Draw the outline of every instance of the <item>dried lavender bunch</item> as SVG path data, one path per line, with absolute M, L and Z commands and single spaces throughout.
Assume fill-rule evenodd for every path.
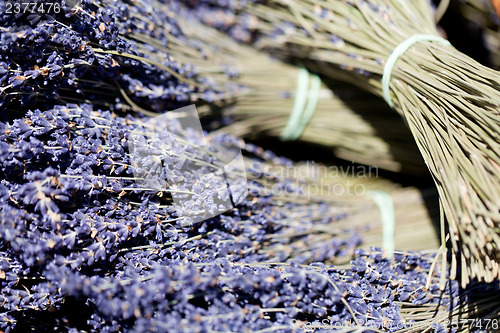
M 17 120 L 11 125 L 4 124 L 1 129 L 2 179 L 13 197 L 7 201 L 17 205 L 21 202 L 33 213 L 38 212 L 47 223 L 56 227 L 80 206 L 86 212 L 89 204 L 110 207 L 123 203 L 127 213 L 136 210 L 146 210 L 152 224 L 146 233 L 153 232 L 155 226 L 165 220 L 188 226 L 191 222 L 173 216 L 171 195 L 176 192 L 171 188 L 165 190 L 138 184 L 140 180 L 133 172 L 128 135 L 135 129 L 147 123 L 146 119 L 128 117 L 124 119 L 108 112 L 95 111 L 88 105 L 72 105 L 45 112 L 29 112 L 27 118 Z M 245 214 L 261 227 L 263 221 L 272 221 L 272 229 L 264 229 L 268 239 L 258 251 L 277 260 L 293 259 L 304 263 L 313 261 L 342 262 L 349 258 L 352 248 L 357 247 L 365 236 L 372 245 L 381 245 L 382 237 L 379 209 L 369 197 L 363 195 L 366 188 L 379 191 L 382 185 L 371 185 L 362 180 L 369 175 L 364 170 L 359 184 L 354 182 L 356 175 L 351 175 L 352 179 L 339 175 L 332 175 L 326 167 L 308 171 L 308 165 L 298 166 L 250 144 L 245 144 L 228 136 L 213 137 L 217 148 L 222 145 L 241 148 L 248 156 L 246 172 L 251 181 L 250 195 L 245 202 Z M 417 237 L 409 228 L 415 223 L 430 224 L 426 209 L 421 204 L 422 196 L 418 193 L 408 195 L 409 189 L 386 188 L 393 198 L 398 211 L 410 210 L 412 214 L 396 213 L 396 222 L 401 231 L 395 232 L 402 249 L 423 249 L 431 247 L 433 238 L 424 235 Z M 199 148 L 192 148 L 189 155 L 198 157 L 194 160 L 220 162 L 216 151 L 207 154 Z M 322 168 L 329 179 L 319 178 L 300 179 L 299 175 L 320 175 Z M 183 163 L 182 158 L 174 155 L 183 148 L 176 146 L 166 152 Z M 208 190 L 198 189 L 204 203 L 213 195 Z M 202 176 L 191 175 L 190 183 L 206 183 Z M 137 217 L 133 213 L 130 218 L 135 227 Z M 208 189 L 214 189 L 222 185 L 213 183 Z M 186 177 L 181 168 L 177 177 Z M 40 186 L 25 181 L 29 178 Z M 201 208 L 201 202 L 192 207 Z M 255 228 L 246 225 L 245 230 Z M 432 194 L 423 198 L 432 199 Z M 193 197 L 193 203 L 200 198 Z
M 397 61 L 389 84 L 390 93 L 388 98 L 407 123 L 439 189 L 442 206 L 449 224 L 454 268 L 460 263 L 462 268 L 461 276 L 463 285 L 476 278 L 492 281 L 499 276 L 500 246 L 500 213 L 498 203 L 500 197 L 499 164 L 500 141 L 498 135 L 500 128 L 500 92 L 495 83 L 498 79 L 498 73 L 479 64 L 450 46 L 434 42 L 420 41 L 409 48 Z M 274 1 L 251 2 L 242 7 L 238 1 L 230 3 L 232 7 L 254 18 L 246 27 L 252 28 L 260 47 L 284 53 L 327 75 L 354 83 L 366 90 L 382 96 L 382 75 L 387 58 L 400 43 L 416 34 L 437 35 L 431 4 L 427 1 L 345 1 L 302 1 L 298 2 Z
M 57 241 L 63 247 L 62 238 L 74 245 L 79 243 L 76 235 L 83 233 L 81 244 L 87 244 L 89 235 L 104 257 L 104 248 L 109 252 L 106 256 L 113 256 L 122 245 L 127 247 L 148 246 L 148 236 L 171 246 L 200 238 L 214 249 L 214 260 L 224 247 L 218 245 L 218 235 L 210 232 L 216 224 L 227 237 L 238 237 L 237 249 L 245 248 L 244 257 L 254 255 L 282 261 L 291 258 L 303 262 L 322 260 L 347 260 L 352 254 L 352 249 L 360 244 L 362 232 L 366 229 L 367 222 L 355 217 L 359 214 L 378 214 L 377 208 L 350 197 L 329 197 L 325 195 L 307 193 L 307 184 L 269 169 L 270 164 L 281 168 L 292 163 L 259 148 L 227 136 L 217 138 L 220 144 L 240 147 L 254 158 L 248 159 L 249 195 L 235 209 L 203 223 L 194 223 L 188 219 L 178 217 L 172 206 L 172 198 L 175 188 L 158 189 L 141 187 L 132 171 L 133 167 L 128 149 L 130 131 L 143 125 L 144 120 L 132 117 L 120 118 L 109 112 L 93 111 L 89 105 L 68 105 L 44 112 L 35 111 L 9 125 L 4 124 L 0 131 L 0 169 L 3 203 L 23 209 L 35 215 L 34 219 L 50 232 L 72 225 Z M 180 165 L 185 153 L 193 160 L 216 165 L 218 161 L 216 152 L 208 152 L 196 146 L 182 152 L 175 144 L 164 152 L 170 155 L 174 166 Z M 27 261 L 34 263 L 45 256 L 26 251 Z M 199 188 L 199 194 L 209 198 L 209 192 L 221 185 L 214 183 L 209 188 Z M 79 260 L 93 260 L 95 250 L 81 255 Z M 195 182 L 204 180 L 191 174 L 183 174 Z M 105 226 L 109 223 L 116 225 L 110 230 Z M 328 248 L 328 252 L 315 250 L 322 247 Z M 234 198 L 234 202 L 240 202 L 241 198 Z M 234 260 L 238 257 L 236 250 Z
M 89 80 L 73 80 L 73 91 L 84 92 L 79 96 L 72 96 L 71 100 L 92 100 L 93 104 L 104 105 L 109 109 L 134 110 L 148 114 L 152 111 L 162 112 L 190 101 L 200 100 L 198 106 L 208 101 L 220 106 L 236 104 L 237 108 L 222 108 L 223 112 L 232 114 L 236 119 L 247 118 L 251 115 L 258 117 L 236 126 L 239 134 L 264 132 L 275 137 L 284 126 L 288 115 L 293 106 L 298 70 L 294 67 L 278 63 L 259 53 L 231 41 L 226 37 L 201 27 L 193 21 L 193 15 L 179 8 L 176 1 L 155 1 L 132 4 L 105 1 L 86 4 L 69 19 L 64 17 L 44 24 L 53 24 L 65 33 L 71 32 L 73 20 L 81 20 L 85 25 L 94 24 L 89 28 L 102 29 L 100 21 L 95 22 L 84 13 L 106 13 L 109 29 L 117 37 L 109 42 L 97 45 L 96 37 L 74 32 L 78 38 L 93 40 L 85 46 L 98 57 L 105 55 L 110 62 L 103 70 L 117 80 L 118 84 L 110 84 L 110 78 L 97 77 L 93 82 L 94 87 L 86 89 Z M 391 116 L 384 105 L 371 96 L 345 88 L 336 88 L 334 96 L 323 86 L 315 117 L 301 139 L 334 147 L 337 155 L 343 158 L 381 167 L 389 170 L 420 174 L 425 173 L 426 169 L 412 140 L 405 140 L 409 134 L 396 116 Z M 338 127 L 321 133 L 323 120 L 340 107 L 339 117 L 346 118 Z M 278 112 L 273 122 L 257 114 L 260 110 Z M 208 84 L 213 88 L 198 94 L 195 80 L 201 85 Z M 52 94 L 58 95 L 69 92 L 51 87 Z M 386 114 L 374 117 L 370 115 L 375 108 Z M 22 39 L 13 44 L 12 48 L 19 48 L 26 39 Z M 46 48 L 57 50 L 57 43 L 50 42 Z M 7 96 L 19 97 L 19 92 L 14 89 Z M 184 85 L 183 77 L 193 83 L 193 87 Z M 105 89 L 96 89 L 97 86 L 108 89 L 104 95 L 96 96 Z M 113 44 L 125 45 L 125 49 L 113 48 Z M 282 77 L 279 86 L 273 79 L 277 76 Z M 69 52 L 69 56 L 84 58 L 80 55 Z M 361 116 L 352 113 L 351 108 L 356 109 Z M 172 18 L 172 12 L 179 12 L 179 16 Z M 262 129 L 256 128 L 255 123 L 264 125 Z M 181 27 L 176 20 L 185 21 Z M 352 136 L 344 136 L 345 132 L 351 132 Z M 347 102 L 358 98 L 358 103 Z M 85 72 L 88 77 L 92 66 Z M 65 72 L 63 78 L 73 74 Z M 165 81 L 171 82 L 167 90 Z M 180 82 L 179 89 L 172 88 Z M 245 127 L 253 124 L 251 130 Z M 65 30 L 63 24 L 71 28 Z M 59 31 L 48 36 L 60 34 Z M 28 88 L 33 84 L 25 83 Z
M 151 1 L 133 5 L 120 2 L 91 2 L 87 1 L 75 10 L 62 12 L 58 15 L 32 18 L 26 15 L 20 17 L 4 14 L 2 18 L 5 35 L 5 52 L 0 55 L 4 70 L 2 94 L 4 98 L 1 103 L 3 110 L 23 114 L 25 106 L 36 105 L 44 110 L 59 103 L 89 101 L 107 109 L 127 111 L 137 111 L 151 115 L 151 111 L 160 112 L 197 101 L 199 105 L 209 102 L 220 106 L 237 104 L 237 108 L 224 108 L 226 113 L 233 109 L 236 120 L 251 115 L 258 117 L 237 125 L 239 134 L 264 132 L 276 136 L 286 123 L 287 116 L 293 105 L 298 69 L 272 61 L 265 56 L 206 31 L 200 34 L 199 29 L 194 29 L 192 19 L 181 27 L 171 13 L 180 11 L 176 1 Z M 356 98 L 367 100 L 357 108 L 359 113 L 368 108 L 371 113 L 374 107 L 383 110 L 385 106 L 367 95 L 353 96 L 338 89 L 333 97 L 324 87 L 325 98 L 320 99 L 316 114 L 301 139 L 334 147 L 336 154 L 343 158 L 398 171 L 420 174 L 427 172 L 413 142 L 402 138 L 409 138 L 399 119 L 388 114 L 376 117 L 355 115 L 343 100 Z M 321 133 L 324 117 L 340 107 L 339 117 L 347 117 L 337 128 Z M 282 76 L 281 85 L 268 85 L 265 76 Z M 259 110 L 279 112 L 273 122 L 266 116 L 258 115 Z M 265 125 L 258 131 L 254 123 Z M 386 127 L 403 130 L 385 131 Z M 352 136 L 344 136 L 345 132 L 351 132 Z M 185 11 L 180 16 L 190 16 Z M 212 45 L 217 38 L 216 48 Z
M 246 94 L 235 94 L 235 104 L 233 108 L 221 109 L 231 115 L 232 123 L 224 127 L 219 131 L 245 137 L 272 136 L 281 137 L 291 115 L 297 95 L 297 81 L 301 79 L 298 68 L 275 60 L 264 54 L 232 40 L 227 36 L 206 26 L 196 23 L 197 17 L 191 13 L 183 16 L 187 18 L 178 21 L 186 35 L 202 49 L 205 56 L 194 58 L 192 54 L 173 49 L 169 52 L 178 59 L 194 64 L 200 74 L 222 84 L 225 78 L 219 66 L 227 66 L 239 75 L 235 84 L 246 89 Z M 336 156 L 368 165 L 372 165 L 393 171 L 422 175 L 428 173 L 408 130 L 397 115 L 392 114 L 383 101 L 352 86 L 330 80 L 319 89 L 317 102 L 313 115 L 299 136 L 299 140 L 332 147 Z M 163 7 L 158 3 L 158 10 Z M 329 119 L 337 120 L 332 123 Z
M 33 14 L 7 14 L 5 1 L 1 2 L 0 22 L 2 37 L 0 57 L 0 110 L 7 116 L 14 112 L 21 116 L 27 108 L 36 106 L 46 111 L 55 105 L 70 103 L 91 102 L 106 109 L 127 111 L 136 109 L 161 112 L 191 103 L 196 100 L 212 101 L 219 93 L 211 83 L 198 76 L 190 64 L 180 63 L 167 54 L 161 54 L 161 58 L 155 62 L 142 52 L 134 41 L 123 38 L 122 32 L 137 33 L 148 29 L 148 24 L 162 24 L 169 27 L 168 36 L 156 36 L 156 43 L 168 43 L 169 36 L 183 37 L 171 12 L 164 12 L 153 15 L 152 8 L 145 3 L 141 6 L 131 6 L 119 1 L 113 3 L 113 9 L 103 1 L 86 1 L 73 10 L 65 9 L 62 5 L 59 13 Z M 136 17 L 147 17 L 146 22 Z
M 6 278 L 0 280 L 2 287 L 1 328 L 7 332 L 12 328 L 23 330 L 39 327 L 43 321 L 45 330 L 62 329 L 84 330 L 92 332 L 116 332 L 173 331 L 191 332 L 199 330 L 214 331 L 274 330 L 282 333 L 312 328 L 329 330 L 335 328 L 343 332 L 363 331 L 418 332 L 426 329 L 436 332 L 465 330 L 463 323 L 493 315 L 489 325 L 494 329 L 497 324 L 495 315 L 499 313 L 498 288 L 480 284 L 463 291 L 455 281 L 448 281 L 444 293 L 438 287 L 439 276 L 432 272 L 433 253 L 397 252 L 390 261 L 381 250 L 360 251 L 350 265 L 339 267 L 318 264 L 305 266 L 295 263 L 254 262 L 250 261 L 236 262 L 222 258 L 212 261 L 192 261 L 188 259 L 172 259 L 169 252 L 156 245 L 149 248 L 136 249 L 117 257 L 115 266 L 101 262 L 91 265 L 84 262 L 78 269 L 69 255 L 58 255 L 37 275 L 12 256 L 11 249 L 0 253 L 3 272 Z M 17 239 L 31 238 L 28 233 L 18 233 Z M 75 308 L 81 311 L 78 319 L 71 315 Z M 20 212 L 4 210 L 2 217 Z
M 252 166 L 248 168 L 250 176 L 250 195 L 234 209 L 210 220 L 192 224 L 176 215 L 168 195 L 176 189 L 156 190 L 138 187 L 134 180 L 127 138 L 132 130 L 143 125 L 145 120 L 132 117 L 121 118 L 110 112 L 93 111 L 90 105 L 66 105 L 44 112 L 34 111 L 10 124 L 2 124 L 0 130 L 0 236 L 2 304 L 2 329 L 34 327 L 50 312 L 61 313 L 52 319 L 54 326 L 78 327 L 81 323 L 68 315 L 67 303 L 74 302 L 89 318 L 86 324 L 95 327 L 94 331 L 116 330 L 141 331 L 144 324 L 160 328 L 170 319 L 185 315 L 195 308 L 202 314 L 221 315 L 231 310 L 220 306 L 231 295 L 219 300 L 228 287 L 216 287 L 193 269 L 224 259 L 243 264 L 262 261 L 279 262 L 292 259 L 301 263 L 316 261 L 341 261 L 352 256 L 353 248 L 359 245 L 361 233 L 366 223 L 349 218 L 367 209 L 336 198 L 329 200 L 306 196 L 295 181 L 274 172 L 265 165 L 285 165 L 289 162 L 259 148 L 225 136 L 217 138 L 222 144 L 239 146 L 254 154 Z M 194 159 L 217 162 L 212 153 L 194 148 L 184 152 Z M 170 291 L 165 284 L 165 303 L 156 299 L 157 292 L 147 288 L 157 288 L 168 275 L 167 284 L 180 289 Z M 263 312 L 251 304 L 243 324 L 250 327 L 254 313 L 260 316 Z M 264 328 L 278 324 L 263 320 L 254 325 Z M 264 293 L 266 289 L 254 295 L 267 308 Z M 246 288 L 242 288 L 241 305 L 245 310 Z M 348 318 L 346 302 L 338 314 Z M 280 188 L 279 193 L 266 192 L 271 185 Z M 200 303 L 201 299 L 213 303 L 210 310 Z M 130 298 L 135 292 L 137 304 L 131 307 Z M 154 313 L 159 317 L 148 323 L 147 319 Z M 190 290 L 183 284 L 197 281 Z M 174 144 L 171 148 L 172 158 L 177 155 Z M 172 267 L 172 273 L 164 270 L 165 265 Z
M 375 325 L 388 330 L 414 320 L 426 326 L 437 321 L 428 309 L 437 309 L 440 323 L 445 324 L 449 308 L 466 316 L 495 310 L 495 302 L 476 309 L 473 297 L 464 304 L 456 283 L 450 281 L 445 296 L 438 290 L 439 272 L 431 273 L 433 255 L 424 253 L 396 253 L 392 262 L 383 252 L 375 250 L 371 253 L 359 252 L 355 261 L 349 267 L 301 266 L 314 261 L 341 262 L 352 255 L 366 221 L 356 221 L 357 212 L 366 213 L 366 207 L 336 198 L 329 201 L 322 197 L 305 197 L 297 182 L 274 171 L 290 162 L 261 149 L 226 136 L 217 138 L 220 143 L 245 149 L 253 157 L 249 172 L 250 195 L 233 210 L 203 222 L 192 224 L 179 218 L 172 209 L 167 189 L 161 192 L 139 187 L 132 181 L 131 162 L 126 139 L 131 130 L 144 125 L 145 120 L 132 117 L 121 118 L 110 112 L 95 111 L 88 105 L 67 105 L 43 112 L 28 112 L 27 117 L 0 126 L 0 285 L 1 289 L 0 328 L 5 331 L 30 329 L 144 332 L 150 330 L 169 331 L 173 323 L 183 331 L 204 330 L 234 331 L 271 329 L 286 332 L 310 323 L 320 324 L 329 318 L 334 325 L 352 324 L 344 330 L 349 332 L 359 325 L 371 330 Z M 189 150 L 190 157 L 216 162 L 210 152 Z M 270 185 L 284 189 L 278 193 L 266 193 Z M 494 290 L 488 287 L 484 293 L 497 298 Z M 79 317 L 72 315 L 77 308 Z

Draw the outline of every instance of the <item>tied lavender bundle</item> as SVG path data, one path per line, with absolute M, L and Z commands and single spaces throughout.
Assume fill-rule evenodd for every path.
M 293 108 L 297 98 L 296 89 L 300 74 L 298 68 L 278 62 L 253 49 L 234 42 L 226 36 L 196 22 L 197 18 L 183 8 L 175 1 L 151 1 L 149 9 L 143 3 L 137 4 L 129 9 L 140 12 L 133 18 L 148 29 L 120 29 L 122 38 L 135 45 L 139 51 L 152 61 L 159 62 L 168 55 L 180 63 L 192 65 L 196 73 L 216 87 L 220 93 L 209 98 L 205 96 L 202 100 L 211 102 L 217 106 L 211 109 L 199 108 L 207 116 L 214 113 L 214 109 L 226 116 L 230 115 L 234 125 L 222 130 L 228 133 L 244 136 L 264 134 L 278 137 L 287 124 L 289 113 Z M 410 139 L 408 130 L 402 126 L 401 120 L 391 115 L 384 104 L 372 96 L 337 83 L 329 83 L 335 87 L 333 94 L 326 86 L 319 87 L 315 115 L 300 136 L 301 140 L 332 147 L 336 155 L 345 159 L 376 166 L 393 171 L 422 175 L 426 170 L 414 142 Z M 155 15 L 166 18 L 173 11 L 177 11 L 176 21 L 177 27 L 182 34 L 172 34 L 169 26 L 160 21 L 151 21 L 145 13 L 153 7 Z M 324 119 L 333 115 L 344 119 L 335 126 L 323 127 Z M 110 9 L 119 11 L 119 7 L 113 2 L 106 2 Z M 297 138 L 292 136 L 284 140 Z M 376 109 L 381 113 L 373 113 Z M 350 137 L 344 134 L 351 133 Z
M 218 131 L 240 136 L 254 138 L 266 136 L 288 140 L 298 140 L 333 148 L 333 152 L 337 157 L 393 171 L 417 175 L 428 173 L 409 131 L 398 116 L 391 112 L 383 102 L 375 96 L 343 83 L 331 80 L 322 85 L 318 76 L 307 71 L 278 61 L 252 48 L 236 42 L 228 36 L 197 22 L 198 17 L 191 12 L 184 11 L 183 19 L 179 19 L 179 25 L 187 37 L 203 51 L 203 57 L 172 47 L 169 53 L 186 62 L 194 64 L 199 74 L 223 85 L 226 79 L 221 68 L 225 67 L 232 68 L 236 76 L 234 82 L 226 82 L 226 91 L 235 91 L 231 86 L 237 85 L 246 92 L 242 94 L 234 94 L 234 108 L 223 108 L 221 112 L 230 116 L 232 122 Z M 303 101 L 302 109 L 310 108 L 314 113 L 310 118 L 292 126 L 290 125 L 291 112 L 300 104 L 299 100 Z M 156 9 L 160 10 L 166 7 L 158 2 Z M 303 99 L 305 90 L 310 96 Z M 332 123 L 329 119 L 337 120 Z
M 22 116 L 28 107 L 37 107 L 46 111 L 56 104 L 90 102 L 94 105 L 115 111 L 136 112 L 151 115 L 196 102 L 199 108 L 207 117 L 219 111 L 235 120 L 246 120 L 226 129 L 240 135 L 267 135 L 277 137 L 285 127 L 297 96 L 296 92 L 299 70 L 294 67 L 279 63 L 260 53 L 231 41 L 226 37 L 199 27 L 186 11 L 181 11 L 176 1 L 149 1 L 138 3 L 127 3 L 120 1 L 85 1 L 73 10 L 63 9 L 53 15 L 4 14 L 1 18 L 3 51 L 0 55 L 0 109 L 4 117 Z M 319 91 L 315 114 L 300 136 L 301 140 L 332 147 L 336 155 L 342 158 L 394 171 L 421 175 L 427 172 L 418 150 L 400 119 L 389 111 L 384 104 L 372 96 L 338 84 L 333 94 L 325 85 Z M 341 120 L 334 126 L 324 127 L 325 119 L 333 116 Z
M 462 278 L 463 285 L 476 278 L 491 282 L 500 275 L 500 211 L 499 207 L 500 189 L 500 142 L 498 134 L 500 130 L 500 90 L 498 86 L 498 73 L 477 63 L 457 50 L 440 38 L 435 26 L 433 10 L 429 1 L 277 1 L 244 2 L 234 1 L 227 4 L 232 12 L 243 13 L 244 20 L 236 20 L 228 26 L 239 26 L 239 30 L 247 31 L 246 37 L 262 48 L 284 54 L 327 76 L 342 79 L 381 96 L 405 119 L 440 192 L 440 200 L 449 226 L 453 268 Z M 215 5 L 225 5 L 209 1 Z M 391 63 L 387 65 L 390 56 Z

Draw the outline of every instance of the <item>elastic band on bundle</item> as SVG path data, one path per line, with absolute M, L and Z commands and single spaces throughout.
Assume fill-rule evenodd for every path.
M 438 42 L 445 45 L 451 45 L 449 41 L 441 37 L 433 35 L 427 34 L 415 34 L 402 42 L 396 47 L 387 59 L 383 72 L 382 81 L 382 88 L 383 96 L 388 105 L 392 108 L 393 104 L 390 94 L 390 84 L 392 72 L 397 61 L 408 49 L 416 43 L 422 41 L 429 41 Z
M 391 258 L 395 249 L 395 214 L 393 201 L 391 196 L 386 192 L 377 190 L 375 191 L 369 191 L 365 194 L 372 198 L 379 208 L 382 222 L 383 232 L 383 242 L 382 246 L 388 253 L 387 257 Z
M 295 140 L 300 137 L 302 133 L 315 111 L 318 102 L 321 85 L 321 79 L 317 75 L 309 73 L 304 67 L 299 70 L 297 86 L 293 108 L 287 123 L 280 136 L 281 140 L 286 141 L 290 141 Z M 311 76 L 311 83 L 309 88 L 309 76 Z

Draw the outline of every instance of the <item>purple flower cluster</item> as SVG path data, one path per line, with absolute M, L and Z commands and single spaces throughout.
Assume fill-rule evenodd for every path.
M 196 76 L 193 66 L 175 61 L 163 47 L 172 39 L 184 38 L 176 23 L 173 11 L 154 12 L 154 1 L 135 6 L 121 1 L 109 2 L 84 0 L 75 10 L 61 9 L 61 13 L 43 14 L 8 14 L 3 9 L 0 13 L 1 36 L 0 41 L 0 112 L 7 117 L 7 111 L 18 113 L 20 109 L 36 107 L 45 110 L 61 104 L 89 101 L 106 109 L 124 111 L 142 108 L 150 111 L 163 112 L 207 97 L 211 101 L 219 93 L 213 84 Z M 133 36 L 146 36 L 155 42 L 150 44 L 138 42 Z M 173 2 L 168 8 L 175 11 Z
M 342 325 L 377 327 L 390 331 L 413 322 L 402 312 L 404 308 L 422 305 L 444 311 L 460 300 L 457 284 L 451 281 L 443 294 L 437 287 L 437 273 L 429 273 L 433 257 L 417 253 L 400 253 L 389 261 L 381 251 L 358 252 L 349 266 L 341 269 L 312 262 L 333 262 L 351 257 L 361 241 L 358 231 L 341 223 L 349 218 L 332 204 L 313 198 L 305 201 L 297 182 L 270 172 L 269 164 L 288 165 L 292 163 L 269 152 L 231 137 L 222 136 L 215 139 L 222 145 L 240 147 L 248 156 L 249 196 L 231 211 L 199 223 L 185 223 L 173 210 L 170 192 L 139 187 L 133 176 L 127 138 L 134 129 L 144 125 L 144 120 L 129 116 L 122 118 L 109 111 L 94 111 L 90 105 L 65 105 L 44 112 L 33 111 L 9 124 L 0 124 L 0 329 L 4 331 L 37 329 L 70 331 L 117 332 L 173 331 L 177 332 L 212 331 L 237 332 L 267 330 L 290 332 L 312 325 L 324 325 L 325 320 Z M 183 151 L 194 160 L 217 162 L 215 153 L 200 148 Z M 313 236 L 326 228 L 330 236 L 328 242 L 318 242 Z M 175 158 L 177 146 L 173 144 L 164 151 Z M 283 190 L 279 194 L 266 192 L 271 184 Z M 428 275 L 434 276 L 430 288 L 425 288 Z M 476 293 L 499 293 L 491 288 Z
M 3 324 L 19 322 L 33 310 L 42 312 L 62 307 L 68 297 L 92 297 L 61 292 L 62 281 L 43 284 L 49 277 L 58 278 L 69 272 L 88 278 L 126 273 L 122 265 L 135 265 L 141 256 L 161 255 L 162 260 L 185 261 L 199 264 L 224 259 L 234 262 L 284 261 L 294 259 L 303 263 L 327 259 L 331 261 L 351 257 L 353 249 L 361 243 L 357 228 L 347 228 L 342 224 L 346 217 L 341 208 L 318 200 L 295 202 L 304 195 L 294 181 L 266 171 L 266 163 L 290 163 L 269 152 L 227 136 L 216 138 L 221 145 L 242 147 L 251 158 L 252 166 L 248 168 L 250 195 L 232 210 L 214 218 L 195 224 L 185 222 L 172 207 L 171 193 L 168 189 L 162 190 L 140 187 L 133 174 L 128 145 L 131 131 L 144 125 L 144 120 L 129 116 L 122 118 L 108 111 L 94 111 L 89 104 L 58 106 L 48 111 L 29 111 L 26 117 L 14 120 L 12 124 L 0 123 L 0 250 L 9 265 L 1 269 L 3 290 L 25 286 L 30 297 L 25 299 L 26 306 L 15 310 L 6 303 L 6 318 L 16 318 Z M 170 156 L 174 168 L 184 154 L 192 159 L 217 164 L 216 153 L 193 147 L 179 151 L 179 147 L 173 143 L 164 150 Z M 338 224 L 338 231 L 329 231 L 332 239 L 326 244 L 316 243 L 306 231 L 320 225 L 329 225 L 333 227 Z M 265 191 L 271 184 L 281 189 L 280 194 Z M 44 291 L 44 299 L 38 299 L 38 288 L 57 288 Z
M 183 3 L 184 7 L 189 9 L 189 13 L 192 17 L 201 21 L 206 25 L 225 32 L 236 40 L 245 43 L 253 43 L 257 42 L 259 38 L 263 37 L 263 32 L 257 29 L 258 20 L 255 16 L 240 10 L 250 3 L 259 3 L 255 0 L 247 1 L 223 1 L 201 0 L 191 0 Z M 273 27 L 273 31 L 267 31 L 270 36 L 278 36 L 283 34 L 290 29 L 296 29 L 295 25 L 287 25 L 286 20 L 282 26 L 277 26 Z

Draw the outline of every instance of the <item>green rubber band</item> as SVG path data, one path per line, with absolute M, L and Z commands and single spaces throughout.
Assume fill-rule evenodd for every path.
M 388 257 L 391 258 L 395 249 L 395 215 L 394 206 L 392 198 L 389 194 L 383 191 L 378 190 L 365 193 L 372 198 L 379 208 L 382 222 L 383 232 L 383 242 L 382 246 L 388 253 Z
M 303 131 L 316 110 L 321 86 L 321 79 L 316 75 L 311 75 L 311 84 L 308 92 L 308 90 L 310 73 L 305 68 L 301 68 L 299 72 L 297 85 L 296 96 L 293 108 L 287 123 L 280 136 L 281 140 L 286 141 L 290 141 L 295 140 L 300 137 Z
M 392 72 L 397 61 L 408 49 L 416 43 L 422 41 L 429 41 L 438 42 L 445 45 L 451 45 L 449 41 L 441 37 L 433 35 L 427 34 L 415 34 L 402 42 L 396 47 L 387 59 L 386 63 L 384 67 L 382 79 L 382 88 L 383 96 L 388 105 L 392 108 L 393 104 L 390 94 L 390 84 Z
M 316 109 L 319 98 L 319 96 L 321 85 L 321 79 L 316 75 L 312 75 L 308 101 L 304 111 L 302 114 L 301 120 L 294 129 L 291 134 L 288 138 L 288 140 L 294 140 L 298 139 L 301 135 L 303 131 L 312 117 Z
M 307 101 L 307 88 L 309 84 L 309 72 L 305 68 L 301 68 L 298 73 L 296 93 L 293 108 L 287 123 L 280 136 L 282 140 L 286 141 L 294 131 L 295 128 L 300 121 L 301 113 L 304 108 Z

